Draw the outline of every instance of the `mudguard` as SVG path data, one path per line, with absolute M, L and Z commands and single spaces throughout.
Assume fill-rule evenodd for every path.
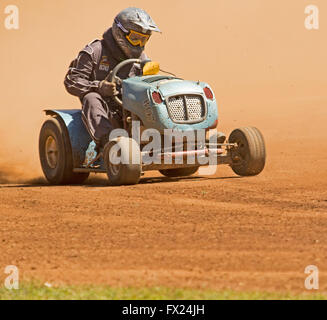
M 95 148 L 96 146 L 85 127 L 85 126 L 82 120 L 82 114 L 80 109 L 64 110 L 59 110 L 47 109 L 49 110 L 44 110 L 47 115 L 60 117 L 58 118 L 61 119 L 61 123 L 66 127 L 70 140 L 73 159 L 74 168 L 85 168 L 97 155 Z

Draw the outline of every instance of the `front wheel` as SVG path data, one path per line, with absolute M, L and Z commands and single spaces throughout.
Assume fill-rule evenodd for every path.
M 104 149 L 104 161 L 107 173 L 109 180 L 109 184 L 114 186 L 125 185 L 133 185 L 138 183 L 140 179 L 142 170 L 141 161 L 141 153 L 140 148 L 137 142 L 133 139 L 125 137 L 120 137 L 115 140 L 107 143 Z
M 231 133 L 229 139 L 229 143 L 236 143 L 237 147 L 231 150 L 232 163 L 231 166 L 233 171 L 237 174 L 241 176 L 253 176 L 257 175 L 262 172 L 264 168 L 266 159 L 266 155 L 265 144 L 263 136 L 260 131 L 256 128 L 252 127 L 244 127 L 235 130 Z

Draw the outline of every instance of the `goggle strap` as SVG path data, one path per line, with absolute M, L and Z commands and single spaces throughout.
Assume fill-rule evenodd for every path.
M 119 28 L 125 33 L 127 34 L 130 32 L 128 30 L 124 28 L 124 26 L 120 23 L 121 22 L 117 20 L 119 19 L 115 19 L 114 21 Z

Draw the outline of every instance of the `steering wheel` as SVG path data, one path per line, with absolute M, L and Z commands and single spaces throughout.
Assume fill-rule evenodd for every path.
M 138 63 L 142 64 L 142 61 L 139 59 L 127 59 L 118 64 L 106 78 L 105 80 L 116 84 L 121 85 L 122 83 L 122 79 L 117 76 L 117 75 L 121 68 L 125 67 L 127 65 L 131 64 Z M 123 106 L 122 100 L 118 98 L 117 94 L 116 96 L 113 97 L 115 102 L 120 106 Z

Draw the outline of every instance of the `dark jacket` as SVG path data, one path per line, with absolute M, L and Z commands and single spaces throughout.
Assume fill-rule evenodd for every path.
M 114 39 L 110 27 L 104 34 L 102 40 L 95 40 L 89 44 L 80 52 L 78 56 L 70 65 L 64 81 L 65 88 L 69 93 L 82 99 L 84 95 L 90 92 L 97 91 L 100 81 L 105 79 L 111 70 L 119 63 L 127 59 L 127 58 Z M 140 74 L 140 68 L 137 64 L 125 66 L 118 74 L 121 79 L 125 79 L 129 77 L 135 76 Z M 148 57 L 143 52 L 139 59 L 145 59 Z

